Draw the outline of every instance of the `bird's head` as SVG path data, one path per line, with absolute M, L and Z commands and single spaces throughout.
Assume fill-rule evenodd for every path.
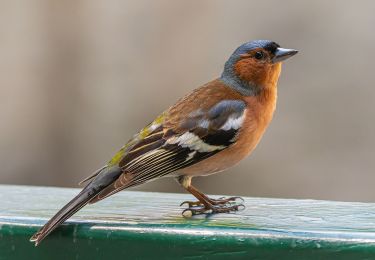
M 276 86 L 281 70 L 281 62 L 296 54 L 299 51 L 292 49 L 288 49 L 282 48 L 275 42 L 267 40 L 257 40 L 255 41 L 247 42 L 236 49 L 225 64 L 224 70 L 222 74 L 221 79 L 228 84 L 243 92 L 243 94 L 250 95 L 254 95 L 262 89 Z

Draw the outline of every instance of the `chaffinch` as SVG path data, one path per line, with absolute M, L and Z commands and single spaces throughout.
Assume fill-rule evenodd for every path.
M 53 230 L 85 205 L 97 202 L 121 190 L 148 182 L 163 177 L 173 177 L 189 192 L 197 198 L 197 202 L 186 202 L 189 207 L 183 211 L 191 214 L 227 212 L 238 210 L 241 205 L 235 202 L 238 197 L 211 199 L 199 191 L 191 185 L 191 177 L 213 174 L 224 170 L 234 165 L 252 152 L 258 143 L 271 120 L 275 109 L 277 96 L 277 84 L 281 69 L 281 62 L 296 54 L 297 50 L 281 48 L 277 43 L 266 40 L 256 40 L 242 45 L 236 49 L 225 64 L 222 76 L 198 88 L 178 101 L 138 133 L 124 146 L 114 156 L 106 165 L 81 182 L 88 182 L 81 192 L 66 205 L 53 217 L 30 239 L 37 245 Z

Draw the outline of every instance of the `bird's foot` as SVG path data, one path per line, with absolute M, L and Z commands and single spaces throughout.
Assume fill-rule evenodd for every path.
M 226 197 L 221 197 L 217 199 L 210 199 L 210 202 L 214 205 L 231 204 L 243 204 L 244 200 L 243 198 L 238 196 L 233 196 L 235 197 L 224 198 Z
M 225 198 L 223 197 L 218 199 L 209 199 L 205 202 L 197 201 L 184 201 L 180 206 L 187 204 L 188 208 L 183 211 L 182 215 L 186 217 L 190 217 L 194 215 L 205 214 L 223 213 L 227 213 L 242 210 L 246 207 L 243 204 L 244 200 L 240 197 L 235 197 Z

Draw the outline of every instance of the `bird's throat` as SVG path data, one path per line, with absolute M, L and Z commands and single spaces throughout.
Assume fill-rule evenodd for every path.
M 260 96 L 261 100 L 267 96 L 272 96 L 272 94 L 277 87 L 277 83 L 281 72 L 281 63 L 279 63 L 258 69 L 253 68 L 252 70 L 245 69 L 245 66 L 235 67 L 234 70 L 225 70 L 220 79 L 229 86 L 239 92 L 245 96 Z

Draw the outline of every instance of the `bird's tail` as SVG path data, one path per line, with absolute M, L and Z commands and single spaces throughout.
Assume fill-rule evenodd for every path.
M 36 247 L 45 237 L 66 220 L 69 218 L 88 203 L 115 179 L 121 174 L 121 169 L 117 168 L 106 169 L 100 174 L 91 182 L 75 197 L 67 204 L 52 217 L 41 229 L 30 238 L 30 242 L 35 242 Z

